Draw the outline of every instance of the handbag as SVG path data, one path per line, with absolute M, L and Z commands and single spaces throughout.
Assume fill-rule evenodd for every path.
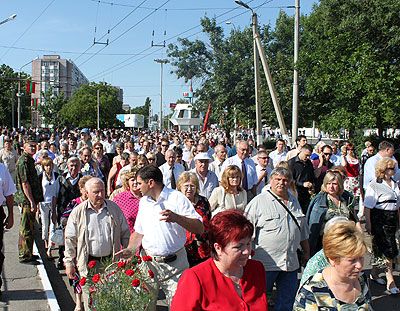
M 57 245 L 64 245 L 64 231 L 62 227 L 60 226 L 58 227 L 53 229 L 53 230 L 50 236 L 50 240 L 56 244 Z

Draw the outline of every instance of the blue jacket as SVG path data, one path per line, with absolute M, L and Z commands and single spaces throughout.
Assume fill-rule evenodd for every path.
M 321 191 L 315 196 L 314 196 L 309 205 L 306 216 L 306 219 L 310 229 L 309 241 L 311 256 L 312 256 L 319 251 L 318 246 L 318 242 L 320 238 L 321 229 L 325 222 L 325 216 L 328 209 L 327 196 L 326 192 Z M 352 206 L 354 198 L 352 194 L 347 191 L 344 191 L 340 198 L 341 201 L 345 201 L 349 207 L 351 204 Z

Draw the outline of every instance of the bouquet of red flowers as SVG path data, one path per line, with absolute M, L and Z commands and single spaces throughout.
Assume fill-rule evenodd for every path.
M 94 311 L 107 311 L 111 310 L 128 311 L 142 311 L 146 310 L 151 301 L 155 299 L 153 290 L 154 280 L 154 275 L 153 271 L 146 268 L 142 261 L 151 261 L 152 258 L 148 256 L 134 256 L 131 260 L 125 261 L 112 262 L 105 268 L 103 272 L 98 272 L 97 261 L 90 261 L 88 264 L 88 274 L 87 278 L 82 277 L 80 281 L 80 285 L 88 284 L 90 297 L 89 300 L 90 309 Z

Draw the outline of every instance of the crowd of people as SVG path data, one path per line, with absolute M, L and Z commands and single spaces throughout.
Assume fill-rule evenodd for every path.
M 34 265 L 40 264 L 33 252 L 34 220 L 39 220 L 41 233 L 48 260 L 57 260 L 56 265 L 69 276 L 76 292 L 76 310 L 89 310 L 89 289 L 75 281 L 88 275 L 88 262 L 97 261 L 100 268 L 104 260 L 140 255 L 152 258 L 142 263 L 153 271 L 157 286 L 153 290 L 154 300 L 148 310 L 155 310 L 159 290 L 163 291 L 171 310 L 266 310 L 273 304 L 276 311 L 317 309 L 325 307 L 331 310 L 370 310 L 371 304 L 367 279 L 363 273 L 364 258 L 367 248 L 361 223 L 365 220 L 365 229 L 372 237 L 373 268 L 368 278 L 387 287 L 388 294 L 400 294 L 392 273 L 398 254 L 396 235 L 399 224 L 400 191 L 398 185 L 400 174 L 392 143 L 385 141 L 380 142 L 376 155 L 373 144 L 367 142 L 360 156 L 351 142 L 318 143 L 313 147 L 307 143 L 307 137 L 300 134 L 291 150 L 284 139 L 277 138 L 275 150 L 268 150 L 265 145 L 257 146 L 251 137 L 241 137 L 233 144 L 222 131 L 198 132 L 155 132 L 112 129 L 106 130 L 92 130 L 85 128 L 80 130 L 40 131 L 27 130 L 20 132 L 3 129 L 0 139 L 0 175 L 3 184 L 0 200 L 8 206 L 8 214 L 0 213 L 6 228 L 13 226 L 12 207 L 15 199 L 21 211 L 18 248 L 20 263 Z M 59 229 L 63 229 L 63 243 L 55 245 L 50 236 Z M 302 280 L 297 280 L 300 267 L 305 267 Z

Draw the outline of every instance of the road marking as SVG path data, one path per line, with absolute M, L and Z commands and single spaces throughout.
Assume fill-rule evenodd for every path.
M 36 266 L 38 270 L 40 278 L 41 278 L 42 284 L 47 297 L 48 304 L 50 308 L 51 311 L 59 311 L 61 310 L 53 290 L 46 271 L 45 267 L 41 258 L 37 259 L 41 264 Z M 37 248 L 36 243 L 34 243 L 33 248 L 33 253 L 39 255 L 39 252 Z

